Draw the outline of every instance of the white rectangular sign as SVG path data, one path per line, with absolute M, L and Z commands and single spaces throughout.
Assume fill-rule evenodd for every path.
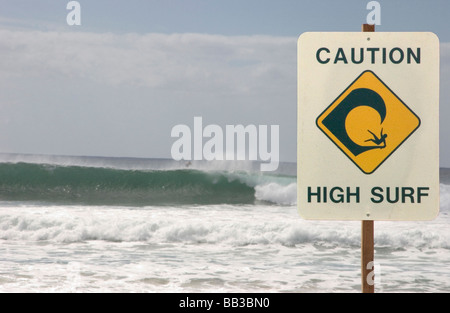
M 343 33 L 303 33 L 298 41 L 298 205 L 300 215 L 306 219 L 347 220 L 429 220 L 435 218 L 439 211 L 439 39 L 432 33 L 401 33 L 365 32 Z

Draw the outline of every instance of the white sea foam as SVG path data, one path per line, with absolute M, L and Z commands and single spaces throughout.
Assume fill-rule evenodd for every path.
M 297 183 L 292 183 L 286 186 L 275 183 L 269 183 L 267 184 L 259 185 L 255 186 L 255 196 L 257 200 L 269 201 L 277 204 L 284 205 L 295 205 L 297 201 Z
M 305 221 L 299 217 L 295 206 L 231 205 L 132 208 L 122 207 L 21 205 L 2 202 L 0 206 L 0 267 L 0 292 L 26 291 L 137 292 L 147 291 L 164 292 L 240 292 L 359 291 L 360 222 Z M 399 291 L 399 286 L 409 286 L 407 290 L 428 291 L 449 291 L 448 277 L 450 258 L 448 209 L 443 209 L 438 218 L 430 222 L 377 222 L 375 232 L 376 261 L 381 263 L 383 285 L 378 285 L 376 290 Z
M 176 208 L 143 208 L 139 209 L 123 208 L 91 207 L 22 207 L 18 210 L 3 206 L 0 210 L 0 239 L 7 240 L 36 241 L 46 241 L 60 243 L 68 243 L 89 241 L 165 243 L 196 243 L 219 244 L 242 246 L 256 244 L 294 246 L 300 244 L 314 244 L 321 243 L 334 245 L 359 246 L 359 236 L 357 223 L 335 222 L 314 222 L 301 220 L 298 216 L 295 207 L 247 206 L 229 206 L 217 205 L 211 206 Z M 438 221 L 431 223 L 398 223 L 395 228 L 381 222 L 377 229 L 376 244 L 393 248 L 415 247 L 420 248 L 450 248 L 450 235 L 447 229 L 447 217 L 445 210 Z

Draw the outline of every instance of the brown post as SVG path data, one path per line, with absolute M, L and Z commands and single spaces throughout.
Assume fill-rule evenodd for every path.
M 368 282 L 368 275 L 373 271 L 374 251 L 374 220 L 366 220 L 362 221 L 361 234 L 361 267 L 362 289 L 363 293 L 375 293 L 374 278 L 372 274 Z M 363 24 L 362 29 L 363 32 L 375 32 L 375 25 Z M 369 264 L 373 265 L 367 269 Z
M 369 278 L 369 274 L 373 271 L 374 251 L 374 221 L 362 221 L 361 238 L 361 267 L 362 289 L 362 293 L 375 293 L 374 278 L 373 272 Z M 373 266 L 367 266 L 371 264 Z
M 362 31 L 365 32 L 375 32 L 375 25 L 367 24 L 363 24 L 362 27 Z

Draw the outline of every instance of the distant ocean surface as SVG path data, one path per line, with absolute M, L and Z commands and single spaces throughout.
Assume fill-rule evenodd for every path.
M 360 222 L 305 221 L 298 216 L 296 205 L 296 164 L 283 162 L 276 173 L 259 173 L 259 164 L 246 162 L 179 162 L 161 159 L 149 159 L 51 156 L 0 154 L 0 292 L 360 292 Z M 376 292 L 450 292 L 450 169 L 441 169 L 440 215 L 432 222 L 375 222 Z

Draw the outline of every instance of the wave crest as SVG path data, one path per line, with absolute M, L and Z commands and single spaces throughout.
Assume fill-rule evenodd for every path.
M 292 204 L 295 193 L 292 186 L 288 188 L 289 195 L 285 195 L 285 185 L 295 181 L 295 177 L 265 175 L 247 172 L 207 171 L 192 169 L 153 170 L 121 169 L 109 168 L 20 163 L 0 163 L 0 200 L 7 201 L 39 201 L 53 203 L 68 203 L 96 205 L 123 205 L 138 206 L 161 205 L 204 204 L 251 204 L 259 200 L 282 204 Z
M 283 205 L 295 205 L 297 202 L 297 183 L 292 183 L 286 186 L 275 183 L 269 183 L 267 184 L 255 186 L 255 197 L 260 200 L 271 202 Z

